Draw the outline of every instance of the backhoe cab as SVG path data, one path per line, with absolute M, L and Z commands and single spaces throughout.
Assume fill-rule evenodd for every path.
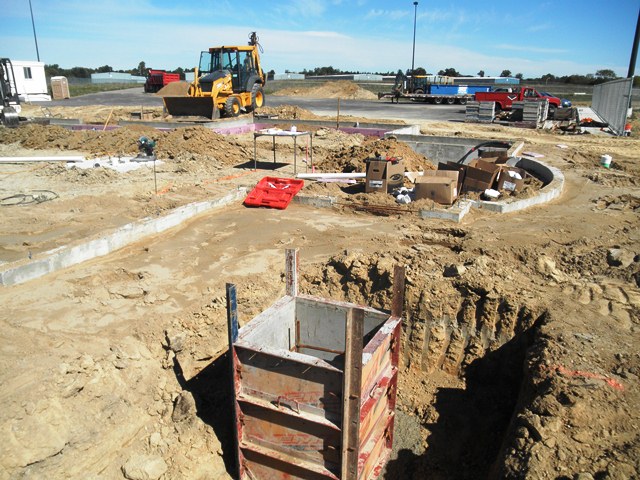
M 173 116 L 202 116 L 213 119 L 223 116 L 228 117 L 235 117 L 243 111 L 251 111 L 264 105 L 264 94 L 263 87 L 266 81 L 260 62 L 258 49 L 261 49 L 255 32 L 251 32 L 248 46 L 229 46 L 214 47 L 201 53 L 199 66 L 195 71 L 195 80 L 189 87 L 187 96 L 177 97 L 164 97 L 164 104 L 167 112 Z

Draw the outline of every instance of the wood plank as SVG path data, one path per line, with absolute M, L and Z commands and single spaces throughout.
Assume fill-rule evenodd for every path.
M 405 267 L 396 265 L 394 268 L 393 291 L 391 313 L 393 317 L 401 317 L 403 312 L 405 291 Z
M 360 398 L 362 367 L 362 361 L 364 326 L 364 311 L 360 309 L 348 309 L 345 328 L 345 363 L 343 385 L 343 394 L 342 398 L 343 404 L 341 474 L 341 480 L 356 480 L 358 473 L 360 406 Z
M 241 426 L 238 420 L 238 414 L 239 406 L 235 400 L 239 392 L 239 387 L 237 382 L 236 373 L 237 359 L 235 355 L 234 344 L 237 340 L 239 327 L 238 322 L 237 308 L 236 285 L 227 282 L 226 288 L 228 339 L 228 350 L 229 380 L 234 393 L 232 407 L 232 419 L 234 427 L 233 438 L 234 436 L 234 454 L 237 476 L 242 477 L 244 473 L 242 458 L 242 454 L 239 447 L 239 437 L 241 434 Z
M 286 293 L 288 296 L 295 297 L 298 295 L 298 271 L 299 249 L 287 249 L 286 252 Z

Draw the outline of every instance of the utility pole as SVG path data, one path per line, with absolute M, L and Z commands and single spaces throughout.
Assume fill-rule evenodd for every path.
M 636 57 L 637 59 L 638 46 L 640 38 L 640 9 L 637 22 L 634 40 L 632 50 L 627 78 L 631 78 L 635 75 Z
M 413 2 L 414 8 L 414 22 L 413 43 L 412 63 L 411 74 L 413 78 L 413 74 L 415 67 L 415 47 L 416 31 L 417 9 L 418 3 L 419 2 L 415 1 Z
M 38 63 L 40 60 L 38 46 L 36 34 L 35 25 L 34 20 L 32 7 L 31 0 L 29 0 L 30 13 L 31 13 L 32 26 L 34 35 L 35 44 Z

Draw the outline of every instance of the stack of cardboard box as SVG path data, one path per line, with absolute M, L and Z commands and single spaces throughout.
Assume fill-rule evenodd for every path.
M 404 162 L 401 158 L 393 157 L 384 159 L 380 158 L 366 160 L 367 165 L 366 174 L 365 192 L 368 193 L 382 191 L 380 192 L 389 193 L 395 189 L 403 186 L 404 180 Z
M 516 193 L 524 187 L 525 180 L 528 175 L 524 169 L 505 165 L 508 157 L 501 153 L 496 155 L 496 152 L 486 152 L 492 155 L 474 159 L 465 165 L 454 162 L 439 163 L 437 171 L 428 173 L 416 180 L 415 199 L 429 198 L 440 204 L 451 205 L 460 193 L 473 192 L 482 192 L 491 189 Z
M 438 170 L 424 172 L 424 175 L 415 177 L 414 200 L 430 199 L 439 204 L 450 205 L 454 203 L 459 194 L 467 192 L 484 192 L 489 189 L 512 192 L 516 193 L 523 188 L 527 172 L 519 168 L 505 165 L 508 159 L 506 151 L 484 151 L 479 158 L 471 160 L 468 164 L 459 164 L 455 162 L 438 163 Z M 404 180 L 404 161 L 400 158 L 381 158 L 367 159 L 365 192 L 369 193 L 379 191 L 388 193 L 403 186 Z

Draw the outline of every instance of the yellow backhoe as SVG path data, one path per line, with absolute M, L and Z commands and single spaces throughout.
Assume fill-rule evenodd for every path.
M 188 91 L 187 96 L 164 96 L 164 107 L 171 116 L 201 116 L 213 119 L 221 117 L 235 117 L 243 111 L 248 112 L 264 105 L 264 95 L 263 86 L 267 80 L 260 63 L 259 49 L 261 50 L 256 32 L 251 32 L 247 46 L 229 46 L 213 47 L 201 53 L 199 66 L 195 71 L 195 78 Z

